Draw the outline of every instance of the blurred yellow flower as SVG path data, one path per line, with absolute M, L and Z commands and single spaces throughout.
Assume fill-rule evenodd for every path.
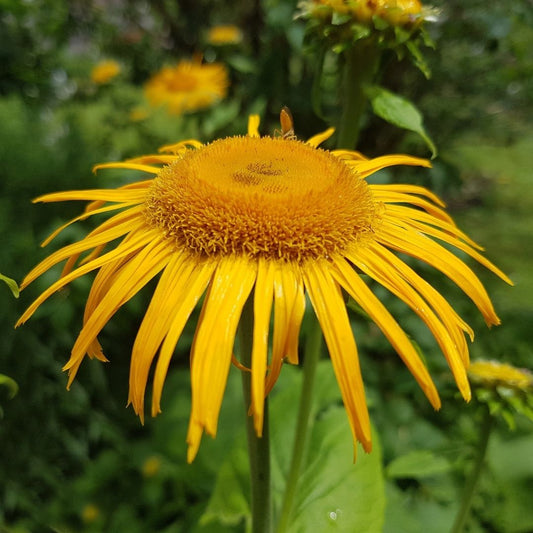
M 525 390 L 533 388 L 533 374 L 529 371 L 525 369 L 520 369 L 508 364 L 496 361 L 484 360 L 478 360 L 471 363 L 468 373 L 473 383 L 477 383 L 486 387 L 496 387 L 500 386 Z
M 76 278 L 97 271 L 86 305 L 82 327 L 67 364 L 70 386 L 85 355 L 106 361 L 97 337 L 115 312 L 154 278 L 160 277 L 132 348 L 129 402 L 143 419 L 145 392 L 152 364 L 158 355 L 153 376 L 152 415 L 159 413 L 163 385 L 177 343 L 198 302 L 203 301 L 190 355 L 192 404 L 187 440 L 189 462 L 195 458 L 203 432 L 215 436 L 228 373 L 232 362 L 235 335 L 245 302 L 252 297 L 254 318 L 251 363 L 251 411 L 258 436 L 262 434 L 264 399 L 276 382 L 284 361 L 298 363 L 298 340 L 307 294 L 320 324 L 346 408 L 354 440 L 371 450 L 370 424 L 357 351 L 343 292 L 352 297 L 384 333 L 436 409 L 440 407 L 439 395 L 423 360 L 406 334 L 361 275 L 390 291 L 414 311 L 430 330 L 443 351 L 463 397 L 469 401 L 471 394 L 466 372 L 470 357 L 465 336 L 474 336 L 470 327 L 462 320 L 443 296 L 396 254 L 406 254 L 435 267 L 457 284 L 474 301 L 489 326 L 500 323 L 485 289 L 472 270 L 449 250 L 449 245 L 465 253 L 509 283 L 509 279 L 479 252 L 479 247 L 458 229 L 434 193 L 415 185 L 369 185 L 364 179 L 382 168 L 398 165 L 430 166 L 426 160 L 403 155 L 390 155 L 369 159 L 352 150 L 324 150 L 318 146 L 333 134 L 332 128 L 303 142 L 295 137 L 287 113 L 283 116 L 282 134 L 274 137 L 258 135 L 259 117 L 250 116 L 247 136 L 226 137 L 205 145 L 193 139 L 161 148 L 161 153 L 95 167 L 144 171 L 150 178 L 113 189 L 81 190 L 46 194 L 35 202 L 90 201 L 83 213 L 51 234 L 44 245 L 71 223 L 94 215 L 115 213 L 79 241 L 57 250 L 33 269 L 22 282 L 23 289 L 55 265 L 66 260 L 61 276 L 30 305 L 16 325 L 24 323 L 47 298 Z M 268 341 L 273 310 L 272 349 Z
M 203 109 L 211 106 L 226 96 L 229 84 L 228 74 L 225 66 L 219 63 L 203 64 L 199 61 L 182 61 L 175 66 L 165 66 L 147 82 L 144 89 L 146 98 L 153 107 L 164 106 L 168 109 L 169 113 L 178 115 Z
M 207 40 L 209 44 L 216 45 L 222 45 L 239 44 L 242 40 L 243 35 L 241 29 L 234 25 L 219 25 L 213 27 L 209 29 L 207 36 Z
M 90 524 L 96 521 L 100 515 L 100 509 L 95 505 L 89 502 L 83 509 L 81 515 L 82 521 L 87 524 Z
M 304 11 L 312 16 L 325 17 L 334 14 L 346 15 L 351 17 L 357 21 L 366 23 L 370 21 L 376 16 L 395 26 L 401 26 L 415 23 L 423 17 L 423 9 L 420 0 L 311 0 L 301 4 Z
M 120 73 L 121 69 L 119 63 L 113 60 L 104 60 L 95 65 L 91 72 L 91 77 L 92 81 L 96 84 L 107 84 Z
M 156 456 L 151 456 L 147 458 L 142 467 L 142 472 L 144 477 L 149 478 L 155 476 L 159 472 L 161 465 L 161 461 L 160 457 Z

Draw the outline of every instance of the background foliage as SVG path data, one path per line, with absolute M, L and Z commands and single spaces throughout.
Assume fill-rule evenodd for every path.
M 160 145 L 194 136 L 203 140 L 244 131 L 249 112 L 262 114 L 262 132 L 273 132 L 281 105 L 292 108 L 298 136 L 306 138 L 329 125 L 311 111 L 314 59 L 306 49 L 303 21 L 293 21 L 296 4 L 290 0 L 219 2 L 204 0 L 112 1 L 0 0 L 0 272 L 19 280 L 45 253 L 37 246 L 50 231 L 79 210 L 79 205 L 31 205 L 32 197 L 55 190 L 116 185 L 123 177 L 118 173 L 92 176 L 91 165 L 154 151 Z M 12 326 L 24 308 L 52 278 L 45 276 L 15 301 L 6 285 L 0 285 L 0 373 L 14 378 L 20 389 L 13 399 L 0 383 L 0 531 L 176 532 L 244 531 L 247 519 L 246 456 L 243 450 L 243 409 L 237 373 L 232 373 L 216 440 L 205 439 L 194 465 L 185 463 L 185 436 L 190 402 L 186 355 L 193 331 L 192 325 L 180 343 L 163 399 L 163 415 L 142 427 L 130 409 L 125 409 L 129 353 L 148 295 L 142 293 L 107 326 L 101 340 L 112 363 L 85 362 L 70 392 L 65 391 L 66 377 L 61 371 L 77 333 L 89 280 L 81 280 L 50 300 L 30 323 L 15 332 Z M 533 6 L 530 0 L 498 2 L 448 0 L 435 2 L 443 14 L 429 29 L 437 46 L 425 55 L 433 75 L 429 81 L 405 61 L 390 67 L 383 85 L 416 103 L 440 152 L 431 172 L 402 171 L 382 172 L 375 178 L 385 182 L 400 179 L 427 185 L 445 198 L 460 226 L 487 248 L 487 253 L 518 285 L 514 290 L 481 271 L 504 325 L 489 332 L 468 301 L 434 273 L 428 271 L 477 333 L 471 356 L 505 360 L 517 366 L 532 367 L 533 324 L 531 154 L 533 150 Z M 374 425 L 382 450 L 360 459 L 354 472 L 344 439 L 347 423 L 334 392 L 317 393 L 316 417 L 303 482 L 312 490 L 313 450 L 327 450 L 332 463 L 323 469 L 318 495 L 302 492 L 299 498 L 323 498 L 330 522 L 340 531 L 349 505 L 345 474 L 383 480 L 373 499 L 385 522 L 358 514 L 366 531 L 412 532 L 449 530 L 476 442 L 478 418 L 475 404 L 465 405 L 459 398 L 440 354 L 427 331 L 413 318 L 404 317 L 403 324 L 420 345 L 443 395 L 443 409 L 434 413 L 384 339 L 353 314 Z M 532 424 L 520 418 L 513 434 L 502 423 L 491 442 L 487 468 L 475 501 L 470 531 L 517 533 L 533 530 Z M 142 83 L 160 66 L 198 52 L 208 61 L 219 60 L 229 65 L 232 83 L 229 97 L 211 110 L 172 118 L 158 111 L 141 120 L 132 120 L 130 111 L 143 104 Z M 417 135 L 401 131 L 369 113 L 359 149 L 372 156 L 397 150 L 428 157 L 427 147 Z M 288 368 L 274 394 L 273 430 L 282 443 L 290 422 L 300 373 Z M 240 46 L 214 48 L 206 44 L 205 31 L 216 23 L 233 23 L 243 28 L 244 40 Z M 90 82 L 90 70 L 99 60 L 112 57 L 121 63 L 122 73 L 108 85 L 96 86 Z M 335 106 L 337 75 L 332 57 L 323 78 L 325 114 Z M 82 236 L 84 225 L 67 229 L 58 240 L 58 245 Z M 275 459 L 281 484 L 286 458 L 281 445 Z M 305 521 L 296 523 L 294 531 L 307 531 Z M 327 384 L 329 365 L 324 365 L 321 376 Z

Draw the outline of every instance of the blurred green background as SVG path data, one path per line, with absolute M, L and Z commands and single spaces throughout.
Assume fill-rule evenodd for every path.
M 118 172 L 91 174 L 93 164 L 154 152 L 159 146 L 192 137 L 205 141 L 221 136 L 245 133 L 248 114 L 262 114 L 261 132 L 273 133 L 281 105 L 291 107 L 298 135 L 304 139 L 330 125 L 312 112 L 313 55 L 306 47 L 303 21 L 294 19 L 296 1 L 118 0 L 111 1 L 0 0 L 0 272 L 19 281 L 47 253 L 38 245 L 57 225 L 80 212 L 80 204 L 30 204 L 33 197 L 56 190 L 116 186 L 125 178 Z M 84 278 L 50 299 L 29 323 L 15 331 L 13 326 L 21 312 L 54 278 L 48 273 L 15 300 L 6 285 L 0 284 L 0 372 L 18 383 L 18 393 L 11 399 L 9 387 L 0 384 L 0 532 L 78 531 L 135 532 L 244 531 L 243 515 L 215 515 L 199 524 L 234 442 L 243 440 L 243 410 L 237 372 L 232 373 L 216 440 L 205 438 L 194 465 L 185 464 L 185 439 L 190 401 L 187 365 L 194 324 L 190 324 L 178 348 L 163 396 L 163 415 L 141 426 L 131 409 L 126 408 L 130 348 L 151 291 L 144 292 L 116 315 L 100 337 L 110 363 L 85 361 L 70 392 L 65 391 L 66 375 L 61 371 L 78 331 L 90 280 Z M 383 84 L 413 101 L 424 114 L 426 128 L 440 150 L 431 171 L 398 170 L 380 173 L 375 179 L 420 183 L 442 195 L 459 225 L 487 250 L 487 256 L 511 276 L 517 287 L 512 289 L 477 267 L 504 325 L 488 332 L 473 306 L 444 279 L 425 269 L 477 333 L 471 356 L 495 359 L 526 367 L 533 367 L 533 194 L 531 169 L 533 161 L 533 5 L 530 0 L 499 2 L 447 0 L 432 3 L 443 9 L 438 21 L 428 26 L 437 48 L 425 51 L 433 76 L 428 80 L 405 60 L 392 65 Z M 372 417 L 381 441 L 387 493 L 385 528 L 387 532 L 449 531 L 476 439 L 477 417 L 473 406 L 460 401 L 438 348 L 420 323 L 407 316 L 401 323 L 421 345 L 443 397 L 443 409 L 435 414 L 394 352 L 373 328 L 354 319 Z M 515 533 L 533 531 L 533 474 L 531 422 L 520 419 L 513 433 L 502 423 L 491 442 L 487 469 L 474 503 L 471 531 Z M 133 120 L 132 111 L 146 106 L 141 85 L 162 65 L 190 57 L 201 52 L 206 62 L 222 61 L 230 68 L 231 86 L 228 97 L 211 109 L 177 118 L 159 110 Z M 428 158 L 427 148 L 415 134 L 404 132 L 368 114 L 359 149 L 370 156 L 399 151 Z M 243 43 L 218 49 L 206 43 L 206 32 L 212 25 L 231 23 L 243 29 Z M 121 64 L 121 74 L 103 86 L 92 83 L 89 72 L 100 60 L 112 58 Z M 386 467 L 396 458 L 422 452 L 431 465 L 420 473 L 413 467 L 402 473 Z M 87 225 L 80 223 L 62 233 L 52 248 L 81 237 Z M 335 106 L 335 92 L 324 96 L 326 110 Z M 323 86 L 335 87 L 334 70 Z M 285 422 L 282 408 L 275 423 Z M 273 394 L 283 394 L 284 380 Z

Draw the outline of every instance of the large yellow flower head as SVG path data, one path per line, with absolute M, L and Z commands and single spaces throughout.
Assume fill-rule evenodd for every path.
M 274 137 L 258 135 L 259 117 L 250 117 L 248 135 L 224 138 L 205 145 L 192 139 L 160 149 L 162 153 L 96 167 L 145 171 L 151 178 L 114 189 L 81 190 L 55 193 L 36 198 L 37 202 L 89 200 L 85 212 L 52 234 L 45 244 L 70 223 L 101 213 L 113 214 L 81 240 L 56 251 L 32 270 L 21 284 L 25 287 L 60 261 L 67 260 L 60 278 L 39 296 L 18 321 L 23 324 L 47 298 L 73 280 L 91 271 L 97 271 L 86 305 L 82 327 L 67 365 L 70 385 L 85 355 L 106 361 L 97 336 L 116 311 L 153 278 L 160 276 L 132 349 L 129 400 L 142 419 L 145 391 L 152 363 L 157 360 L 153 376 L 152 415 L 159 413 L 163 384 L 178 340 L 197 303 L 204 297 L 191 351 L 192 408 L 187 439 L 189 462 L 195 458 L 203 431 L 214 436 L 233 352 L 235 334 L 245 302 L 251 297 L 254 315 L 251 366 L 251 411 L 258 435 L 262 432 L 264 399 L 275 384 L 284 361 L 298 363 L 298 340 L 307 294 L 322 329 L 355 439 L 369 452 L 371 448 L 370 426 L 356 344 L 345 305 L 343 289 L 362 307 L 389 340 L 435 408 L 440 408 L 440 398 L 428 370 L 409 338 L 362 277 L 363 273 L 401 299 L 425 322 L 442 349 L 464 399 L 471 399 L 466 371 L 469 359 L 465 334 L 472 336 L 472 330 L 457 314 L 443 296 L 395 253 L 407 254 L 441 270 L 472 299 L 489 325 L 500 323 L 485 290 L 470 268 L 437 240 L 463 251 L 508 282 L 508 278 L 478 252 L 479 247 L 457 228 L 437 197 L 423 187 L 408 185 L 368 185 L 365 178 L 382 168 L 399 164 L 429 167 L 428 161 L 400 154 L 368 159 L 351 150 L 324 150 L 318 146 L 333 133 L 331 129 L 304 142 L 294 137 L 288 116 L 282 114 L 282 134 Z M 273 332 L 269 332 L 273 311 Z
M 155 107 L 163 106 L 172 114 L 179 115 L 184 113 L 197 111 L 211 106 L 226 96 L 229 85 L 228 73 L 226 67 L 220 63 L 204 64 L 197 60 L 189 61 L 184 60 L 174 66 L 165 66 L 147 82 L 144 89 L 146 97 L 150 104 Z

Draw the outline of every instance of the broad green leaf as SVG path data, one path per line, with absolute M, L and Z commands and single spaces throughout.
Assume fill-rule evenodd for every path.
M 346 414 L 342 404 L 339 390 L 330 362 L 325 360 L 318 366 L 313 399 L 313 408 L 298 488 L 288 529 L 292 533 L 315 531 L 361 531 L 367 533 L 381 532 L 384 520 L 385 499 L 380 447 L 375 432 L 373 436 L 374 449 L 371 454 L 365 454 L 359 446 L 357 461 L 353 464 L 353 443 Z M 301 369 L 287 366 L 283 370 L 274 390 L 270 407 L 271 433 L 271 461 L 272 495 L 275 516 L 274 524 L 279 516 L 290 462 L 301 387 Z M 200 525 L 207 525 L 217 522 L 225 526 L 243 523 L 250 527 L 250 513 L 247 452 L 241 438 L 240 443 L 220 469 L 214 491 Z
M 8 277 L 1 274 L 0 275 L 0 280 L 4 281 L 8 286 L 16 299 L 17 298 L 19 297 L 19 288 L 16 282 L 12 279 Z
M 426 132 L 423 125 L 423 118 L 419 110 L 410 101 L 379 86 L 371 86 L 366 88 L 365 92 L 370 100 L 374 113 L 391 124 L 416 133 L 421 137 L 432 152 L 432 158 L 436 157 L 437 153 L 437 148 Z
M 417 450 L 397 458 L 390 462 L 385 470 L 387 477 L 392 478 L 420 478 L 440 474 L 450 470 L 451 466 L 447 460 L 439 456 L 428 450 Z

